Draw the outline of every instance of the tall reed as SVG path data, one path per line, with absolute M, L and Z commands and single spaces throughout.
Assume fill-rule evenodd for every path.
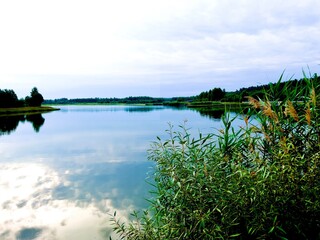
M 227 114 L 221 119 L 224 127 L 218 134 L 200 135 L 194 139 L 184 125 L 177 131 L 171 126 L 168 132 L 169 138 L 164 141 L 160 139 L 152 144 L 149 154 L 150 160 L 156 163 L 153 175 L 154 183 L 154 196 L 150 201 L 150 208 L 141 214 L 133 213 L 134 219 L 130 224 L 122 222 L 114 216 L 111 220 L 120 239 L 285 239 L 320 239 L 320 144 L 319 101 L 319 78 L 315 75 L 304 79 L 305 84 L 292 87 L 290 81 L 286 82 L 285 87 L 279 90 L 282 75 L 277 84 L 266 93 L 263 99 L 247 98 L 252 107 L 244 118 L 243 126 L 237 131 L 232 126 L 233 119 Z

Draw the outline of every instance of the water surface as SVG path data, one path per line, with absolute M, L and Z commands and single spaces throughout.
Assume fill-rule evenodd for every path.
M 60 240 L 75 239 L 79 240 L 96 239 L 106 239 L 111 230 L 109 220 L 114 211 L 125 220 L 133 209 L 142 209 L 147 207 L 148 192 L 150 187 L 145 180 L 153 164 L 147 159 L 147 151 L 151 142 L 156 140 L 156 136 L 163 138 L 167 137 L 165 131 L 168 127 L 168 122 L 176 126 L 183 124 L 186 120 L 193 134 L 211 132 L 221 127 L 220 113 L 216 113 L 210 116 L 202 115 L 193 110 L 162 107 L 126 106 L 60 106 L 61 110 L 45 114 L 26 117 L 0 118 L 0 193 L 0 239 L 55 239 Z

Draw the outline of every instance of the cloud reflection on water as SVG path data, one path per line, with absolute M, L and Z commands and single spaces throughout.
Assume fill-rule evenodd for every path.
M 57 111 L 46 115 L 46 121 L 39 132 L 35 133 L 29 124 L 21 123 L 14 134 L 0 136 L 0 189 L 1 193 L 0 200 L 0 239 L 9 240 L 17 238 L 24 239 L 44 239 L 48 240 L 83 239 L 109 239 L 102 237 L 110 230 L 108 214 L 117 210 L 117 216 L 127 218 L 129 212 L 134 209 L 140 210 L 148 206 L 148 192 L 151 187 L 145 182 L 146 174 L 150 169 L 152 162 L 147 161 L 147 150 L 156 137 L 167 137 L 165 130 L 168 126 L 168 120 L 176 126 L 182 123 L 184 119 L 189 119 L 195 127 L 193 133 L 197 134 L 199 129 L 204 133 L 219 127 L 219 122 L 214 123 L 210 120 L 202 117 L 196 112 L 188 110 L 177 110 L 160 107 L 155 111 L 148 107 L 148 110 L 131 111 L 122 106 L 113 107 L 107 106 L 72 106 L 66 110 Z
M 113 206 L 112 198 L 117 197 L 119 190 L 115 187 L 109 191 L 109 198 L 99 197 L 95 196 L 95 191 L 88 192 L 86 188 L 82 189 L 76 184 L 83 184 L 79 181 L 70 181 L 56 171 L 42 164 L 30 163 L 8 163 L 0 165 L 0 187 L 2 194 L 0 196 L 0 206 L 1 210 L 0 219 L 0 239 L 6 240 L 19 239 L 92 239 L 103 239 L 103 233 L 110 232 L 110 226 L 108 226 L 109 214 L 117 210 L 118 215 L 126 219 L 130 210 L 134 207 L 129 200 L 123 199 L 122 210 L 118 204 L 117 209 Z M 79 198 L 78 194 L 83 194 L 85 198 Z M 67 194 L 60 194 L 62 188 Z M 67 192 L 73 188 L 73 192 L 69 193 Z M 92 187 L 89 182 L 88 187 Z M 73 176 L 75 180 L 77 177 Z

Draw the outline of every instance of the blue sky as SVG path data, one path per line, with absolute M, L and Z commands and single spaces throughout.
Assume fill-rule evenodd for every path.
M 196 95 L 203 91 L 216 87 L 220 87 L 230 91 L 243 87 L 275 82 L 285 69 L 285 79 L 292 77 L 300 79 L 303 68 L 307 71 L 308 66 L 312 73 L 319 72 L 320 57 L 319 50 L 320 28 L 320 1 L 316 0 L 197 0 L 57 0 L 16 0 L 0 1 L 0 89 L 14 89 L 19 97 L 28 96 L 32 87 L 36 86 L 45 98 L 106 97 L 145 96 L 164 97 Z

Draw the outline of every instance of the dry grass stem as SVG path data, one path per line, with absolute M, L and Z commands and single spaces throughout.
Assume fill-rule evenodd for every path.
M 313 104 L 313 106 L 316 106 L 316 95 L 315 90 L 313 87 L 311 91 L 311 97 L 310 95 L 311 99 L 311 100 Z
M 309 105 L 308 103 L 307 108 L 305 111 L 305 117 L 307 122 L 310 127 L 311 123 L 311 109 Z
M 248 99 L 249 104 L 250 104 L 256 109 L 262 108 L 261 107 L 261 105 L 259 101 L 252 97 L 250 96 L 245 97 Z
M 295 109 L 291 101 L 289 101 L 288 100 L 287 105 L 285 109 L 285 114 L 291 116 L 295 121 L 299 121 L 299 117 L 296 110 Z
M 278 118 L 276 114 L 272 109 L 271 107 L 271 103 L 268 101 L 267 101 L 264 106 L 263 109 L 263 114 L 268 117 L 275 121 L 276 122 L 278 122 Z
M 248 126 L 249 118 L 248 116 L 245 116 L 244 119 L 246 126 Z

